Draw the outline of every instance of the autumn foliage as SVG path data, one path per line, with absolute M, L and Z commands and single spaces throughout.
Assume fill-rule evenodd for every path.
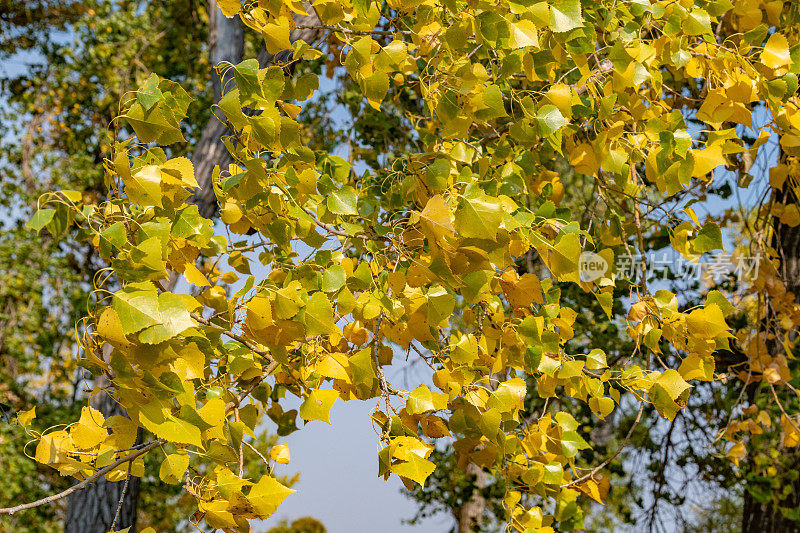
M 781 409 L 775 420 L 787 449 L 800 443 L 791 370 L 793 332 L 800 313 L 780 274 L 781 261 L 770 239 L 776 224 L 800 225 L 796 196 L 790 193 L 748 218 L 697 216 L 690 196 L 711 186 L 721 167 L 736 171 L 744 188 L 750 164 L 777 133 L 782 156 L 769 172 L 770 186 L 794 191 L 800 174 L 800 103 L 796 96 L 800 63 L 796 6 L 781 2 L 638 0 L 628 2 L 432 0 L 318 0 L 314 2 L 224 0 L 219 8 L 262 36 L 268 53 L 289 50 L 285 64 L 262 67 L 255 58 L 216 67 L 232 79 L 213 112 L 230 129 L 225 145 L 236 162 L 212 175 L 221 224 L 202 217 L 190 198 L 199 181 L 188 158 L 171 156 L 171 147 L 186 140 L 181 126 L 192 100 L 179 84 L 154 75 L 122 101 L 115 147 L 103 165 L 111 194 L 103 203 L 88 202 L 76 191 L 44 195 L 29 227 L 60 235 L 73 226 L 109 265 L 95 280 L 89 315 L 79 325 L 86 369 L 108 376 L 111 386 L 93 393 L 111 395 L 128 413 L 107 419 L 89 406 L 69 426 L 34 432 L 36 460 L 78 480 L 142 476 L 144 454 L 161 454 L 160 479 L 181 485 L 198 500 L 195 519 L 225 531 L 249 531 L 248 520 L 268 518 L 292 492 L 270 472 L 254 478 L 244 467 L 244 455 L 257 454 L 271 465 L 290 460 L 286 446 L 259 451 L 249 443 L 267 427 L 284 436 L 306 423 L 327 422 L 336 401 L 372 400 L 372 422 L 380 436 L 379 475 L 422 485 L 437 466 L 428 459 L 437 442 L 451 443 L 460 469 L 474 465 L 505 481 L 505 520 L 513 531 L 564 531 L 582 526 L 584 498 L 603 503 L 610 485 L 603 469 L 616 454 L 587 465 L 581 458 L 593 427 L 577 422 L 571 407 L 585 405 L 598 425 L 618 409 L 651 405 L 668 421 L 686 406 L 694 383 L 718 381 L 720 386 L 763 385 Z M 414 142 L 376 172 L 331 151 L 308 148 L 317 132 L 297 119 L 321 84 L 315 73 L 295 74 L 290 65 L 314 61 L 347 71 L 366 106 L 377 111 L 412 99 L 420 104 L 403 108 Z M 714 250 L 762 259 L 752 278 L 742 278 L 735 293 L 712 289 L 691 305 L 662 285 L 649 283 L 647 269 L 620 272 L 618 258 L 646 254 L 645 242 L 660 232 L 666 247 L 691 262 Z M 635 348 L 628 354 L 610 354 L 599 344 L 568 352 L 576 317 L 586 311 L 564 304 L 562 293 L 567 284 L 594 298 L 604 312 L 593 320 L 618 320 Z M 743 459 L 756 412 L 719 430 L 720 461 Z M 406 390 L 388 380 L 384 369 L 418 359 L 430 368 L 430 379 Z M 290 41 L 295 16 L 313 10 L 325 41 Z M 748 361 L 730 369 L 717 369 L 714 353 L 741 345 Z M 594 191 L 590 209 L 569 201 L 578 181 Z M 581 275 L 586 251 L 608 266 L 596 276 Z M 756 106 L 771 118 L 761 132 L 748 133 Z M 548 400 L 543 410 L 531 413 L 525 403 L 530 396 Z M 19 426 L 28 428 L 36 413 L 19 414 Z M 621 319 L 611 311 L 621 301 L 628 313 Z M 732 327 L 735 313 L 744 314 L 745 327 Z M 665 364 L 664 352 L 678 354 L 678 364 Z M 139 427 L 150 437 L 136 445 Z M 519 269 L 534 259 L 541 268 Z M 635 446 L 628 433 L 620 446 Z

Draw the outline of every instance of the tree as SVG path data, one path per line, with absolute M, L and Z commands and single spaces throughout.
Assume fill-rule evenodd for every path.
M 22 226 L 44 191 L 73 188 L 90 197 L 104 197 L 106 188 L 99 163 L 111 145 L 102 133 L 118 111 L 117 103 L 124 93 L 137 85 L 149 67 L 201 89 L 194 93 L 204 102 L 212 99 L 201 90 L 210 80 L 208 62 L 203 50 L 205 8 L 195 10 L 190 3 L 173 2 L 166 6 L 152 3 L 95 1 L 91 2 L 12 3 L 7 6 L 2 20 L 4 36 L 2 56 L 11 58 L 9 70 L 3 71 L 2 90 L 7 99 L 2 118 L 4 133 L 2 152 L 3 224 L 0 243 L 3 266 L 3 339 L 0 350 L 4 366 L 2 401 L 9 409 L 23 411 L 35 406 L 52 425 L 75 415 L 86 398 L 84 390 L 91 387 L 88 376 L 72 357 L 79 348 L 74 335 L 76 322 L 82 315 L 94 275 L 106 265 L 85 243 L 57 241 L 46 236 L 30 241 L 31 233 Z M 18 501 L 65 487 L 69 480 L 38 469 L 31 474 L 32 461 L 22 452 L 27 440 L 18 435 L 3 442 L 2 458 L 5 469 L 26 472 L 4 488 L 3 501 Z M 92 526 L 106 532 L 113 519 L 124 482 L 114 483 L 116 494 L 99 487 L 92 495 L 107 497 L 105 503 L 78 499 L 68 512 L 66 529 L 91 530 L 72 509 L 82 510 Z M 149 477 L 143 481 L 150 494 L 140 514 L 144 524 L 156 524 L 168 516 L 172 525 L 185 509 L 179 502 L 177 489 Z M 21 523 L 14 517 L 0 521 L 6 528 L 35 531 L 52 530 L 65 515 L 62 509 L 50 509 L 33 519 L 29 516 Z M 137 479 L 132 479 L 126 491 L 129 501 L 121 510 L 134 508 Z M 201 106 L 192 121 L 199 122 L 210 114 Z M 12 68 L 25 59 L 30 63 L 26 68 Z M 117 525 L 129 523 L 123 511 Z M 96 518 L 105 516 L 105 525 Z
M 373 422 L 380 432 L 379 474 L 399 476 L 408 488 L 424 484 L 436 468 L 430 458 L 436 441 L 450 439 L 459 471 L 503 482 L 503 519 L 513 530 L 542 532 L 582 528 L 588 501 L 604 502 L 610 486 L 607 465 L 628 447 L 636 451 L 639 424 L 651 414 L 666 422 L 665 437 L 699 402 L 691 390 L 713 381 L 721 390 L 747 391 L 745 415 L 723 428 L 716 449 L 734 463 L 762 452 L 764 428 L 779 432 L 782 450 L 800 444 L 792 370 L 796 314 L 786 246 L 771 237 L 779 224 L 794 228 L 800 221 L 794 196 L 785 193 L 748 220 L 697 215 L 719 166 L 739 170 L 737 185 L 747 187 L 749 166 L 770 134 L 748 135 L 754 106 L 767 110 L 788 159 L 770 171 L 770 187 L 794 187 L 798 154 L 796 6 L 774 1 L 755 9 L 747 2 L 666 1 L 629 3 L 420 1 L 387 3 L 322 1 L 313 4 L 220 2 L 220 9 L 263 36 L 267 51 L 288 64 L 265 66 L 253 58 L 220 67 L 236 84 L 216 105 L 230 132 L 222 141 L 234 161 L 210 175 L 225 232 L 219 233 L 188 198 L 208 176 L 170 148 L 186 140 L 182 128 L 192 99 L 179 84 L 152 74 L 122 105 L 113 150 L 102 165 L 114 192 L 106 202 L 88 201 L 69 191 L 47 194 L 29 226 L 59 236 L 70 225 L 109 263 L 116 285 L 98 277 L 83 336 L 83 365 L 110 383 L 105 390 L 131 417 L 107 419 L 88 406 L 68 429 L 33 430 L 37 460 L 82 480 L 77 487 L 144 474 L 143 457 L 159 455 L 161 480 L 179 484 L 198 501 L 196 519 L 215 529 L 248 530 L 247 519 L 269 517 L 291 492 L 270 470 L 286 451 L 273 446 L 269 461 L 251 442 L 269 418 L 283 435 L 296 429 L 296 419 L 325 422 L 336 400 L 374 399 Z M 648 283 L 648 260 L 636 261 L 653 240 L 693 261 L 714 250 L 748 252 L 762 259 L 752 279 L 740 275 L 736 289 L 686 297 Z M 323 64 L 327 74 L 349 77 L 346 105 L 358 120 L 350 132 L 350 160 L 337 156 L 336 136 L 319 130 L 319 100 L 311 102 Z M 612 352 L 593 328 L 576 340 L 576 325 L 588 308 L 573 293 L 595 300 L 608 322 L 622 305 L 626 351 Z M 383 369 L 404 352 L 428 365 L 437 392 L 423 383 L 406 392 L 388 381 Z M 592 428 L 627 411 L 634 412 L 619 445 L 599 459 L 590 450 Z M 795 523 L 789 495 L 770 490 L 759 513 Z M 594 198 L 580 214 L 570 200 L 576 193 L 561 176 L 576 176 Z M 197 296 L 164 289 L 170 272 L 178 272 Z M 322 45 L 292 39 L 292 29 L 327 33 Z M 734 339 L 745 359 L 721 364 Z M 286 393 L 303 399 L 298 411 L 283 409 Z M 397 135 L 388 138 L 376 117 L 393 121 Z M 738 242 L 723 238 L 723 229 L 746 229 Z M 230 295 L 217 284 L 239 279 L 242 285 Z M 134 448 L 138 428 L 155 435 Z M 748 483 L 758 481 L 760 463 L 752 461 Z M 25 411 L 16 420 L 27 429 L 35 413 Z M 790 480 L 791 469 L 781 467 L 771 477 Z M 253 458 L 263 459 L 260 472 L 244 467 Z M 199 452 L 215 465 L 197 469 Z M 740 399 L 728 404 L 730 416 L 737 416 Z M 297 24 L 295 13 L 320 21 Z M 542 408 L 528 410 L 533 395 Z

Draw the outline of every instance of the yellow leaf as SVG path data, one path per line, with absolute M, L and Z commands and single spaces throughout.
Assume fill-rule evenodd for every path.
M 437 194 L 428 200 L 423 210 L 420 214 L 423 230 L 433 240 L 439 241 L 445 237 L 454 235 L 455 231 L 452 224 L 452 216 L 449 208 L 441 195 Z
M 659 385 L 665 389 L 673 401 L 680 396 L 683 392 L 691 387 L 688 383 L 686 383 L 679 373 L 673 369 L 667 369 L 655 380 L 655 384 Z
M 532 21 L 524 19 L 511 24 L 512 32 L 509 44 L 512 49 L 527 47 L 538 47 L 539 43 L 537 30 Z
M 106 421 L 105 426 L 109 429 L 111 433 L 108 438 L 104 441 L 104 446 L 107 445 L 111 446 L 115 449 L 126 449 L 132 447 L 135 443 L 138 431 L 138 426 L 129 418 L 121 416 L 110 416 Z
M 250 300 L 246 305 L 247 311 L 246 321 L 248 328 L 254 331 L 265 329 L 274 323 L 272 312 L 272 304 L 269 299 L 261 295 L 257 295 Z
M 232 18 L 238 14 L 241 8 L 240 0 L 217 0 L 218 5 L 219 7 L 227 18 Z
M 21 427 L 26 427 L 35 419 L 36 415 L 35 410 L 35 406 L 28 410 L 20 412 L 17 416 L 17 422 Z
M 609 478 L 601 473 L 593 475 L 593 478 L 586 481 L 575 486 L 576 489 L 587 495 L 602 505 L 610 489 L 610 482 Z
M 268 475 L 263 475 L 257 484 L 252 487 L 247 498 L 253 506 L 255 511 L 262 519 L 272 515 L 287 496 L 297 491 L 287 488 L 275 479 Z
M 562 83 L 553 85 L 546 94 L 546 98 L 554 105 L 555 105 L 564 116 L 568 118 L 572 116 L 572 90 L 570 86 Z
M 67 459 L 66 450 L 68 449 L 70 438 L 67 432 L 63 431 L 57 431 L 47 434 L 42 437 L 37 445 L 35 453 L 35 460 L 41 464 L 56 465 Z
M 686 320 L 690 335 L 698 335 L 710 339 L 715 339 L 721 336 L 728 336 L 729 328 L 719 307 L 713 303 L 702 308 L 696 309 L 687 315 Z
M 691 152 L 694 158 L 694 168 L 692 174 L 693 177 L 704 177 L 710 172 L 718 166 L 726 164 L 722 149 L 722 145 L 715 145 L 702 150 L 693 149 Z
M 194 188 L 199 186 L 194 176 L 194 169 L 190 160 L 185 157 L 177 157 L 167 161 L 160 166 L 162 174 L 162 181 L 166 183 L 171 183 L 188 187 Z
M 434 463 L 417 455 L 411 454 L 408 460 L 392 465 L 391 470 L 398 475 L 412 480 L 423 486 L 426 479 L 436 468 Z
M 607 397 L 597 398 L 591 397 L 588 402 L 590 408 L 595 415 L 602 420 L 612 412 L 614 408 L 614 399 Z
M 526 273 L 518 279 L 515 270 L 506 270 L 500 278 L 500 283 L 509 305 L 513 308 L 527 308 L 533 303 L 543 304 L 543 297 L 540 280 L 537 276 L 531 273 Z
M 205 373 L 206 357 L 195 342 L 191 342 L 182 347 L 178 353 L 178 359 L 172 364 L 175 369 L 175 373 L 184 379 L 201 379 L 205 378 Z
M 784 444 L 787 448 L 799 446 L 800 442 L 800 432 L 796 429 L 800 424 L 791 420 L 784 415 L 781 418 L 781 423 L 784 433 Z
M 210 285 L 207 279 L 203 273 L 192 263 L 186 263 L 184 268 L 184 272 L 183 274 L 186 280 L 193 285 L 199 287 L 204 287 Z
M 445 394 L 431 392 L 426 385 L 422 384 L 410 393 L 407 402 L 406 409 L 409 414 L 420 414 L 429 411 L 446 408 L 447 404 L 447 395 Z
M 290 452 L 287 444 L 283 443 L 272 447 L 269 453 L 271 459 L 280 464 L 288 464 L 290 461 Z
M 727 452 L 726 457 L 733 462 L 738 466 L 739 460 L 744 458 L 747 454 L 745 446 L 742 442 L 738 442 Z
M 77 424 L 71 427 L 70 431 L 70 435 L 75 446 L 79 449 L 84 450 L 93 449 L 104 440 L 108 435 L 107 429 L 104 426 L 105 418 L 100 411 L 88 406 L 82 408 L 80 419 Z
M 338 397 L 338 392 L 333 389 L 316 389 L 311 391 L 299 409 L 299 416 L 305 421 L 319 420 L 330 424 L 329 415 L 330 410 Z
M 211 398 L 197 411 L 203 421 L 213 426 L 218 427 L 221 432 L 226 418 L 225 413 L 225 402 L 220 398 Z
M 570 163 L 574 167 L 576 172 L 591 175 L 595 174 L 599 168 L 598 158 L 592 146 L 587 143 L 582 143 L 569 152 L 568 156 Z
M 456 345 L 452 347 L 450 355 L 453 362 L 460 364 L 469 364 L 478 358 L 478 342 L 476 337 L 471 334 L 461 336 Z
M 347 372 L 348 360 L 344 354 L 339 353 L 335 353 L 327 356 L 316 363 L 315 368 L 316 372 L 326 377 L 348 381 L 350 379 Z M 347 333 L 347 329 L 345 329 L 345 333 Z
M 761 55 L 761 62 L 768 67 L 774 69 L 790 65 L 791 61 L 788 40 L 781 34 L 775 32 L 768 40 Z
M 697 379 L 703 381 L 712 381 L 715 367 L 715 362 L 713 356 L 702 356 L 695 354 L 689 354 L 682 362 L 677 372 L 686 380 Z
M 189 456 L 187 452 L 182 449 L 177 452 L 166 456 L 160 467 L 159 474 L 159 478 L 166 483 L 171 484 L 176 484 L 180 481 L 187 469 L 189 464 Z
M 113 346 L 119 348 L 123 348 L 132 344 L 126 339 L 121 322 L 117 314 L 113 309 L 109 307 L 104 310 L 97 323 L 97 332 L 100 337 Z
M 269 53 L 274 55 L 283 50 L 292 49 L 292 44 L 290 38 L 290 30 L 288 26 L 269 23 L 270 24 L 266 24 L 262 34 L 264 38 L 266 48 Z

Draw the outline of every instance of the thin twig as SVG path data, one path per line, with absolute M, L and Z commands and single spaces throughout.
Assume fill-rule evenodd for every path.
M 217 325 L 197 314 L 191 313 L 191 317 L 202 324 L 216 329 L 235 340 L 245 345 L 250 350 L 267 359 L 273 364 L 274 360 L 268 352 L 258 347 L 243 337 L 222 326 Z
M 120 515 L 127 491 L 130 479 L 130 475 L 132 464 L 132 462 L 128 462 L 128 470 L 125 481 L 115 514 L 110 529 L 110 533 L 115 531 L 117 522 Z
M 397 34 L 410 35 L 412 31 L 402 30 L 389 31 L 385 30 L 355 30 L 328 25 L 299 25 L 294 27 L 296 29 L 300 29 L 323 30 L 336 32 L 345 34 L 360 35 L 384 35 L 391 36 Z
M 560 487 L 563 488 L 568 488 L 583 482 L 589 479 L 593 478 L 593 476 L 617 457 L 625 447 L 630 439 L 635 428 L 637 427 L 642 415 L 645 403 L 644 399 L 642 399 L 637 416 L 632 426 L 625 437 L 622 443 L 616 451 L 616 452 L 587 474 L 568 483 Z

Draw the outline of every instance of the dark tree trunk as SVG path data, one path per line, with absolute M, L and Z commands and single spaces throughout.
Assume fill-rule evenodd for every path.
M 126 485 L 125 481 L 109 482 L 102 477 L 98 482 L 68 496 L 64 533 L 106 533 L 112 530 L 112 525 L 116 516 L 115 531 L 130 527 L 134 532 L 137 515 L 137 504 L 140 486 L 140 478 L 131 475 Z M 106 394 L 99 394 L 89 399 L 89 405 L 100 411 L 105 417 L 114 416 L 126 416 L 125 411 Z M 104 376 L 97 379 L 96 383 L 101 386 L 109 382 Z
M 780 276 L 785 284 L 787 292 L 794 293 L 796 301 L 800 296 L 800 226 L 793 227 L 783 224 L 776 218 L 773 225 L 774 235 L 772 244 L 776 251 L 780 260 Z M 800 533 L 800 525 L 797 521 L 784 517 L 778 508 L 770 502 L 760 504 L 749 491 L 745 489 L 742 523 L 742 533 Z M 793 487 L 786 499 L 781 502 L 781 507 L 800 510 L 800 478 L 793 481 L 785 481 Z M 782 450 L 782 455 L 790 466 L 789 470 L 800 470 L 800 448 L 787 448 Z M 793 192 L 788 182 L 780 191 L 776 189 L 774 198 L 776 203 L 797 203 L 798 199 Z M 767 346 L 773 355 L 778 355 L 783 349 L 779 342 L 767 340 Z

